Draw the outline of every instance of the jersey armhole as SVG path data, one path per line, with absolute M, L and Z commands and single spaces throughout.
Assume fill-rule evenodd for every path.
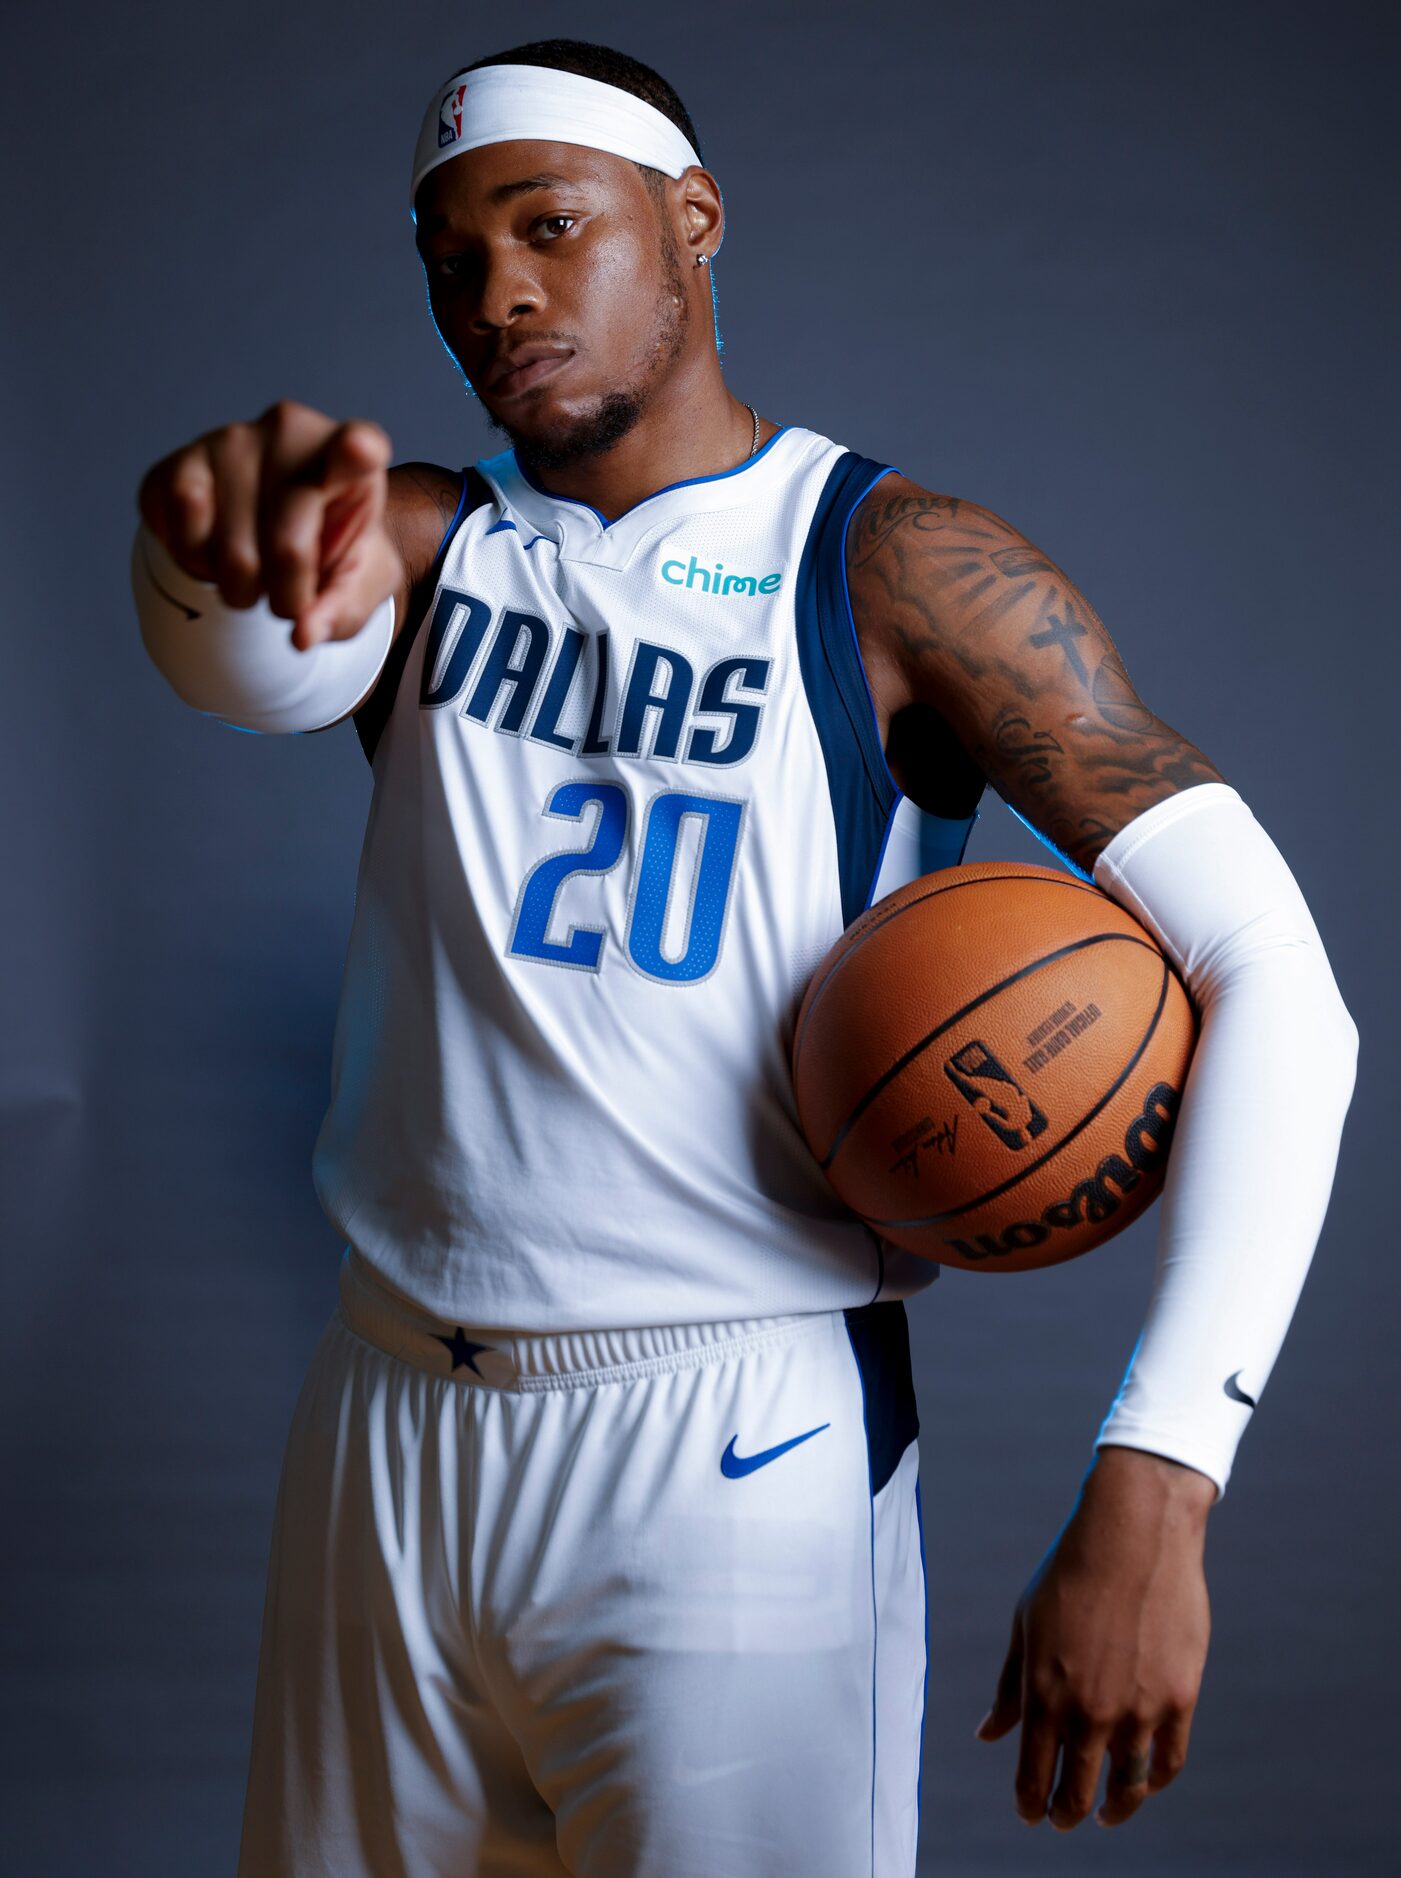
M 870 902 L 898 805 L 904 798 L 886 763 L 873 694 L 860 652 L 846 575 L 846 542 L 852 515 L 871 488 L 893 469 L 847 451 L 834 464 L 817 504 L 801 558 L 795 600 L 798 659 L 804 688 L 823 753 L 835 830 L 843 922 L 848 926 Z
M 417 597 L 411 604 L 406 624 L 395 640 L 379 678 L 366 704 L 353 715 L 355 728 L 367 760 L 373 768 L 375 754 L 396 700 L 403 670 L 414 641 L 431 606 L 448 549 L 467 516 L 494 499 L 489 485 L 473 466 L 462 470 L 462 486 L 456 510 L 444 533 L 430 567 L 415 590 Z

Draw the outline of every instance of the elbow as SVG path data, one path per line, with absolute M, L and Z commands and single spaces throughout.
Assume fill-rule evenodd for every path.
M 1339 996 L 1338 1002 L 1339 1018 L 1339 1046 L 1344 1056 L 1349 1078 L 1349 1094 L 1355 1080 L 1360 1044 L 1360 1034 L 1356 1023 Z
M 1331 1086 L 1335 1089 L 1340 1110 L 1345 1113 L 1350 1104 L 1355 1086 L 1360 1043 L 1359 1030 L 1335 983 L 1330 983 L 1330 992 L 1323 1014 L 1321 1034 L 1326 1041 L 1326 1050 L 1320 1049 L 1319 1071 L 1331 1070 Z

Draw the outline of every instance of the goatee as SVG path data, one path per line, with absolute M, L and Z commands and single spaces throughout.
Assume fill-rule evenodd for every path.
M 645 399 L 638 391 L 618 390 L 606 393 L 592 410 L 542 435 L 522 435 L 487 411 L 488 426 L 509 440 L 523 469 L 544 471 L 557 470 L 612 449 L 634 426 L 645 408 Z

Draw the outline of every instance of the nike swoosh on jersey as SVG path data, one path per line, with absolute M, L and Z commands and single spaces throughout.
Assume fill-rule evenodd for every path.
M 721 1458 L 720 1469 L 725 1478 L 735 1479 L 742 1478 L 759 1469 L 826 1429 L 830 1424 L 821 1425 L 751 1456 L 740 1457 L 735 1452 L 738 1435 L 733 1436 Z

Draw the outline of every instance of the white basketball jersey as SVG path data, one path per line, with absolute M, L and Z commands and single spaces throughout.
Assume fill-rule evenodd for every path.
M 918 874 L 960 860 L 974 819 L 922 817 L 888 773 L 852 624 L 843 557 L 851 512 L 887 469 L 801 427 L 787 427 L 735 470 L 662 488 L 611 522 L 586 503 L 540 491 L 507 450 L 464 472 L 463 499 L 438 555 L 432 602 L 398 639 L 374 694 L 355 719 L 375 774 L 332 1056 L 332 1098 L 314 1149 L 313 1179 L 327 1218 L 386 1282 L 440 1317 L 489 1329 L 553 1331 L 672 1324 L 841 1309 L 918 1290 L 938 1269 L 884 1243 L 834 1196 L 798 1128 L 788 1062 L 796 1014 L 811 973 L 847 925 L 874 899 Z

